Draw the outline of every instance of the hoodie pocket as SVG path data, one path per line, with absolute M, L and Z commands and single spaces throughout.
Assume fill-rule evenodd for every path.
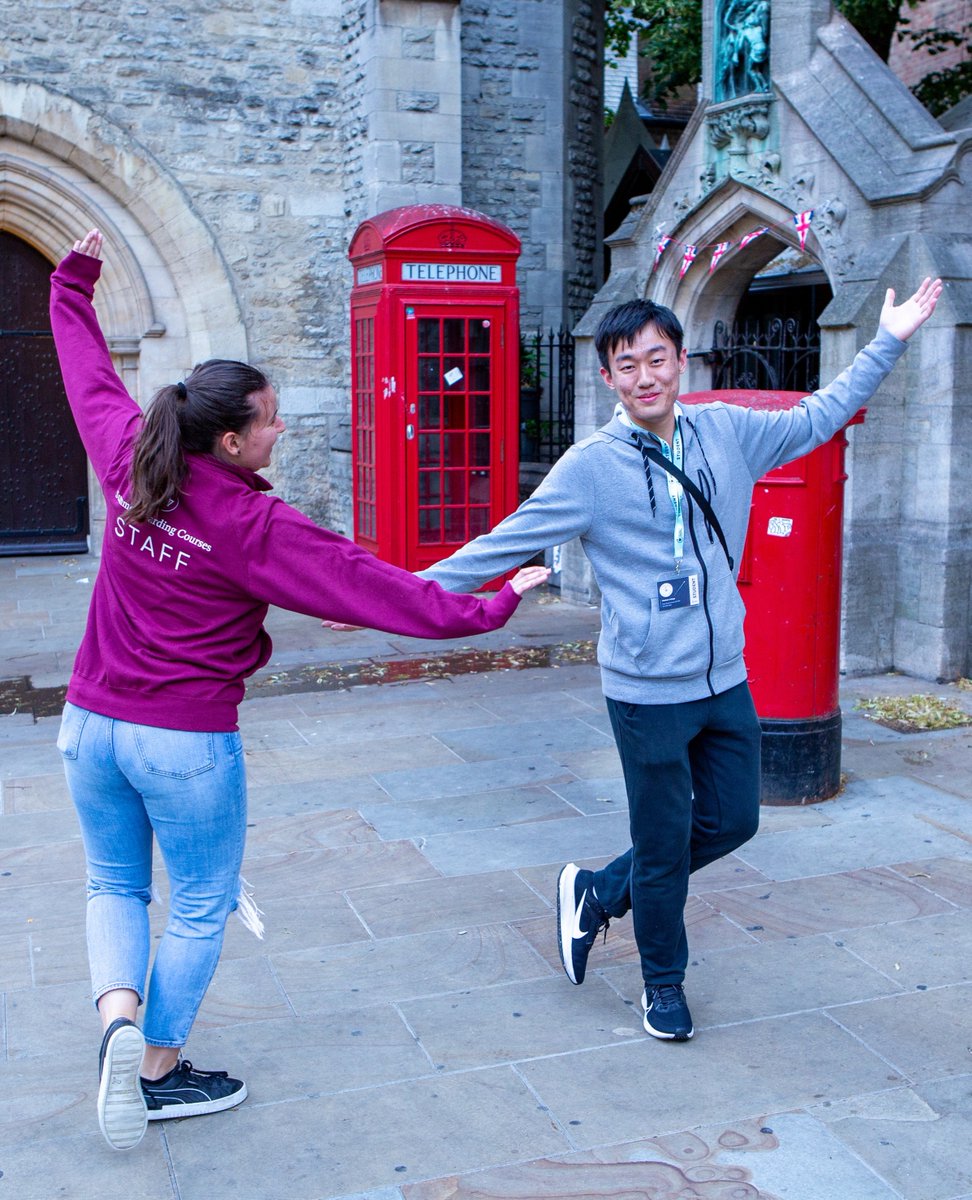
M 652 626 L 652 615 L 650 602 L 643 607 L 627 615 L 622 622 L 614 610 L 606 611 L 598 645 L 598 661 L 604 668 L 618 670 L 630 675 L 632 666 L 645 656 L 649 648 Z

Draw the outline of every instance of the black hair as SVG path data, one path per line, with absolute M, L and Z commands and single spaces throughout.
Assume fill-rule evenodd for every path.
M 630 345 L 639 332 L 648 325 L 654 325 L 660 334 L 673 342 L 677 356 L 681 354 L 684 336 L 682 325 L 671 309 L 646 299 L 640 299 L 627 302 L 612 309 L 601 319 L 595 332 L 594 340 L 601 366 L 606 370 L 610 369 L 609 355 L 617 350 L 619 345 Z
M 164 387 L 155 394 L 146 413 L 136 444 L 131 473 L 131 504 L 125 520 L 134 523 L 156 517 L 167 504 L 178 496 L 186 475 L 185 451 L 212 453 L 220 436 L 227 431 L 243 433 L 258 414 L 251 397 L 269 386 L 269 380 L 261 371 L 247 364 L 230 360 L 210 360 L 196 366 L 185 381 Z

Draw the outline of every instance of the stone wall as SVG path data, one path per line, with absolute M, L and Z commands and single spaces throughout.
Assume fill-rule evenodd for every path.
M 600 147 L 603 112 L 600 32 L 603 18 L 603 0 L 464 0 L 462 5 L 463 135 L 463 203 L 507 223 L 524 242 L 518 268 L 523 328 L 568 326 L 581 316 L 599 285 L 600 237 Z

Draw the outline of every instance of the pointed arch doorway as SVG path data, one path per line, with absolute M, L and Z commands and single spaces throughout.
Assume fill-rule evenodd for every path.
M 89 523 L 86 456 L 67 401 L 54 348 L 48 312 L 49 280 L 54 265 L 26 242 L 8 232 L 0 231 L 0 477 L 5 482 L 0 491 L 0 555 L 86 552 Z
M 833 295 L 824 269 L 815 264 L 792 268 L 790 251 L 784 251 L 754 276 L 739 301 L 732 321 L 719 320 L 714 323 L 711 356 L 713 367 L 711 387 L 718 390 L 735 388 L 797 391 L 811 393 L 820 386 L 820 355 L 821 345 L 819 317 Z

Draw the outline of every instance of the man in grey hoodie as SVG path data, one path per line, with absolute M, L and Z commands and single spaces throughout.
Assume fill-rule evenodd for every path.
M 742 555 L 754 483 L 766 473 L 827 441 L 865 404 L 905 350 L 905 342 L 935 309 L 942 282 L 926 279 L 911 298 L 896 306 L 888 290 L 877 335 L 834 382 L 787 411 L 761 411 L 715 402 L 682 409 L 676 401 L 687 358 L 681 325 L 672 310 L 642 299 L 611 309 L 594 334 L 603 379 L 619 398 L 612 420 L 596 433 L 567 450 L 530 498 L 492 530 L 420 574 L 453 591 L 470 591 L 547 549 L 579 536 L 601 590 L 602 627 L 597 649 L 603 689 L 622 765 L 628 799 L 632 848 L 598 872 L 564 866 L 558 884 L 558 937 L 564 969 L 574 984 L 583 982 L 591 946 L 610 920 L 631 910 L 644 980 L 644 1028 L 656 1038 L 687 1041 L 695 1032 L 683 989 L 688 950 L 683 915 L 690 873 L 736 849 L 755 834 L 759 816 L 760 733 L 743 662 L 743 604 L 736 586 L 734 565 Z M 682 486 L 668 466 L 688 477 L 697 490 Z M 715 523 L 699 504 L 699 490 L 716 517 Z

